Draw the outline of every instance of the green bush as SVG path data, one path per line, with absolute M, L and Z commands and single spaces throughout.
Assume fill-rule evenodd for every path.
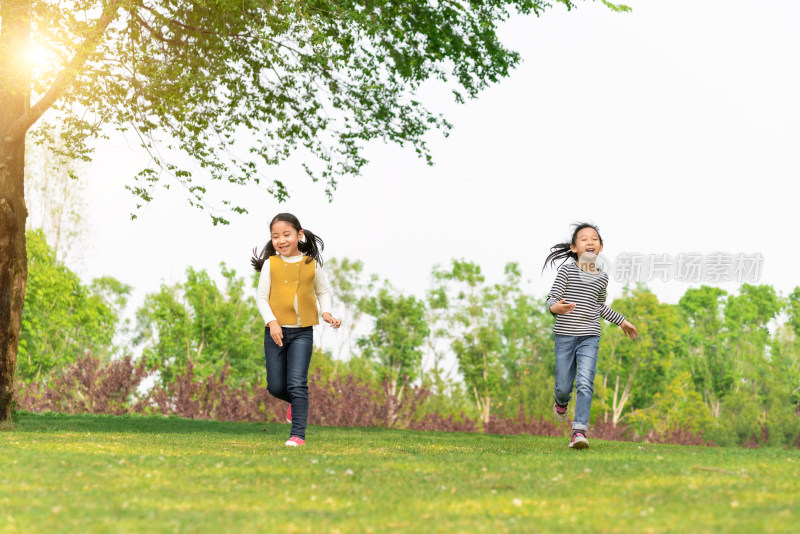
M 766 423 L 764 409 L 751 391 L 740 390 L 732 393 L 723 400 L 719 424 L 722 430 L 729 433 L 734 445 L 743 445 L 747 443 L 763 444 L 762 429 Z

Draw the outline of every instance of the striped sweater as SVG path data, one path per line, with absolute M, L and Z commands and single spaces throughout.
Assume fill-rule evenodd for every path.
M 572 336 L 595 335 L 601 335 L 599 316 L 619 326 L 624 321 L 624 317 L 610 308 L 604 303 L 607 295 L 606 290 L 609 279 L 607 273 L 601 271 L 595 274 L 582 271 L 574 261 L 569 261 L 560 267 L 547 300 L 548 309 L 562 299 L 566 299 L 565 303 L 574 303 L 575 307 L 571 313 L 565 314 L 553 314 L 557 317 L 554 329 L 555 334 Z

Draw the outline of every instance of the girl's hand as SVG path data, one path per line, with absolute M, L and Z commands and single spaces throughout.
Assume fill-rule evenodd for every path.
M 620 325 L 626 335 L 633 339 L 637 338 L 638 333 L 635 327 L 627 320 L 623 320 L 623 321 Z
M 283 336 L 282 329 L 277 320 L 273 320 L 267 325 L 270 329 L 270 335 L 273 340 L 279 347 L 283 346 L 282 340 Z
M 341 325 L 341 321 L 340 320 L 333 317 L 329 312 L 326 312 L 322 314 L 322 316 L 323 320 L 328 323 L 333 327 L 331 328 L 337 329 Z
M 567 314 L 571 313 L 574 309 L 576 305 L 575 303 L 566 303 L 564 298 L 559 301 L 550 307 L 550 311 L 556 314 Z

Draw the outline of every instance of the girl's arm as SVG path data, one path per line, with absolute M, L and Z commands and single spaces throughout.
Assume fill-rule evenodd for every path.
M 325 272 L 322 267 L 316 266 L 314 282 L 315 293 L 320 305 L 320 310 L 323 320 L 330 324 L 335 328 L 339 327 L 341 321 L 333 317 L 330 312 L 332 303 L 332 291 Z
M 268 259 L 263 263 L 255 298 L 256 300 L 257 307 L 264 321 L 265 326 L 276 319 L 269 304 L 269 297 L 271 284 L 270 267 L 270 263 Z
M 601 317 L 621 327 L 625 333 L 627 335 L 633 339 L 636 339 L 638 333 L 635 327 L 620 314 L 614 311 L 608 306 L 605 303 L 607 292 L 605 287 L 603 287 L 598 296 L 598 304 Z
M 575 306 L 575 303 L 568 303 L 564 302 L 563 296 L 566 290 L 568 279 L 565 266 L 559 268 L 548 298 L 547 303 L 548 308 L 553 315 L 562 314 L 566 314 L 572 312 Z
M 625 320 L 624 316 L 614 311 L 608 306 L 605 303 L 607 296 L 607 292 L 606 287 L 603 287 L 598 295 L 598 304 L 601 317 L 614 324 L 620 326 Z

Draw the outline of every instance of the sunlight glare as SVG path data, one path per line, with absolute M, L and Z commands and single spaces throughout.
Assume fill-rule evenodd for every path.
M 56 59 L 53 53 L 43 46 L 39 44 L 31 43 L 26 54 L 28 63 L 36 70 L 41 70 L 53 67 Z

